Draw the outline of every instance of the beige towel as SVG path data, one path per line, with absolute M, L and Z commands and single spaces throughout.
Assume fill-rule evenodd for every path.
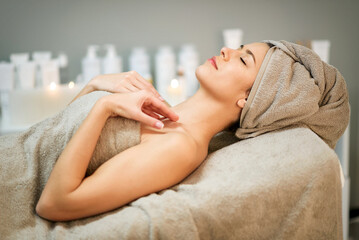
M 68 142 L 86 117 L 94 104 L 100 97 L 110 94 L 105 92 L 94 92 L 81 97 L 59 113 L 33 126 L 27 130 L 17 134 L 0 137 L 0 239 L 41 239 L 46 238 L 37 236 L 45 233 L 53 227 L 49 222 L 38 217 L 35 213 L 35 207 L 38 200 L 56 161 Z M 100 165 L 118 153 L 140 142 L 140 126 L 138 122 L 123 118 L 110 118 L 106 123 L 97 144 L 92 158 L 89 165 L 87 173 L 90 174 Z M 80 239 L 82 235 L 78 235 L 75 239 Z
M 260 69 L 240 118 L 240 126 L 236 132 L 236 136 L 241 139 L 244 139 L 257 136 L 264 133 L 290 126 L 304 126 L 309 128 L 324 140 L 331 148 L 335 147 L 337 141 L 344 132 L 349 122 L 349 108 L 348 95 L 345 80 L 338 70 L 334 67 L 323 62 L 318 55 L 311 50 L 303 46 L 284 41 L 266 41 L 275 45 L 267 53 Z
M 57 158 L 98 98 L 107 93 L 95 92 L 80 98 L 58 114 L 34 126 L 25 132 L 14 135 L 0 137 L 0 240 L 27 239 L 170 239 L 244 239 L 258 240 L 267 239 L 342 239 L 341 206 L 341 193 L 338 160 L 333 150 L 311 131 L 306 128 L 289 129 L 285 131 L 276 131 L 243 141 L 236 141 L 233 135 L 221 133 L 211 141 L 210 151 L 215 151 L 189 176 L 179 184 L 170 188 L 138 199 L 127 205 L 109 212 L 80 220 L 65 222 L 52 222 L 44 220 L 35 214 L 36 202 Z M 114 154 L 139 143 L 140 137 L 139 124 L 133 121 L 119 118 L 106 122 L 89 168 L 93 169 Z

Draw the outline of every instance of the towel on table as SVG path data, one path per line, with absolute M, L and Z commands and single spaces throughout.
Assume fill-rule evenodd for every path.
M 313 51 L 303 46 L 284 41 L 265 41 L 275 45 L 267 53 L 254 83 L 246 104 L 242 111 L 239 127 L 236 132 L 236 136 L 240 139 L 244 139 L 257 136 L 261 134 L 293 125 L 308 127 L 324 140 L 331 148 L 335 147 L 337 141 L 344 132 L 349 122 L 349 106 L 348 95 L 345 80 L 338 70 L 332 66 L 322 61 L 318 55 Z
M 66 222 L 51 222 L 43 219 L 35 214 L 35 204 L 57 158 L 96 100 L 105 93 L 98 92 L 89 94 L 78 99 L 65 110 L 22 133 L 10 136 L 0 137 L 0 239 L 184 239 L 251 239 L 255 240 L 268 239 L 341 239 L 341 193 L 338 160 L 333 150 L 308 128 L 288 129 L 284 131 L 276 131 L 239 142 L 233 135 L 219 135 L 211 142 L 211 153 L 200 167 L 179 184 L 168 189 L 148 195 L 110 212 L 79 220 Z M 112 119 L 104 129 L 91 162 L 97 162 L 93 168 L 107 158 L 98 159 L 98 153 L 111 155 L 139 142 L 139 125 L 133 121 L 117 119 Z M 128 131 L 121 131 L 125 123 Z

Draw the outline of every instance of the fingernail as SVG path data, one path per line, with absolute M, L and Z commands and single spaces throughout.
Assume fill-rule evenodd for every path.
M 164 100 L 160 95 L 159 98 L 161 101 L 165 101 Z
M 155 127 L 159 129 L 162 129 L 164 125 L 161 121 L 157 121 L 159 122 L 156 122 Z

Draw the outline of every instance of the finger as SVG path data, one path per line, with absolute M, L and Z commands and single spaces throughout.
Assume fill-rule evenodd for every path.
M 164 100 L 157 91 L 151 83 L 150 83 L 139 74 L 136 72 L 134 72 L 135 79 L 137 80 L 137 84 L 139 84 L 141 88 L 141 89 L 150 91 L 151 92 L 162 101 L 164 101 Z
M 164 100 L 156 90 L 152 84 L 150 83 L 145 79 L 138 73 L 135 71 L 131 71 L 129 72 L 128 73 L 127 81 L 130 85 L 131 84 L 140 90 L 145 90 L 151 92 L 158 98 L 162 101 Z
M 171 120 L 172 121 L 176 121 L 180 118 L 179 117 L 173 110 L 169 108 L 165 105 L 164 107 L 159 107 L 152 105 L 151 108 L 152 111 L 162 116 Z
M 164 101 L 164 100 L 154 87 L 152 84 L 148 84 L 150 85 L 143 85 L 143 86 L 142 90 L 143 89 L 150 92 L 156 97 L 162 101 Z M 141 84 L 143 84 L 142 82 Z
M 134 85 L 142 90 L 146 90 L 146 87 L 147 89 L 149 83 L 138 74 L 135 74 L 134 79 L 133 77 L 132 82 Z
M 133 80 L 132 84 L 138 88 L 138 89 L 147 91 L 151 93 L 156 97 L 160 99 L 162 101 L 164 100 L 156 90 L 153 86 L 153 85 L 149 83 L 146 81 L 145 83 L 142 81 L 138 79 L 133 79 Z
M 135 119 L 143 123 L 156 128 L 158 129 L 162 129 L 164 125 L 162 122 L 155 118 L 151 117 L 146 114 L 142 112 L 140 112 L 142 113 L 138 115 L 138 119 Z
M 152 105 L 149 105 L 145 107 L 146 110 L 151 112 L 155 113 L 163 118 L 167 118 L 168 117 L 164 117 L 160 112 L 162 111 L 160 109 Z
M 147 89 L 147 90 L 151 91 L 154 95 L 162 101 L 164 101 L 164 99 L 162 97 L 157 91 L 152 84 L 150 84 Z
M 148 105 L 151 105 L 151 108 L 154 109 L 155 112 L 163 116 L 168 118 L 172 121 L 177 121 L 179 118 L 179 116 L 163 102 L 157 99 L 158 98 L 149 97 L 148 100 L 149 100 Z
M 154 111 L 159 114 L 167 118 L 168 118 L 172 121 L 178 121 L 179 117 L 171 108 L 172 107 L 167 106 L 164 102 L 160 102 L 162 103 L 158 105 L 154 105 L 150 106 L 153 107 Z
M 138 73 L 139 72 L 134 71 L 133 74 L 137 80 L 138 80 L 144 84 L 146 86 L 152 86 L 152 84 L 151 84 Z
M 124 89 L 125 87 L 128 91 L 132 92 L 136 92 L 142 90 L 138 88 L 137 87 L 130 83 L 126 82 L 124 86 Z
M 144 109 L 146 108 L 142 109 L 143 112 L 148 115 L 154 118 L 159 119 L 160 119 L 160 116 L 156 114 L 152 111 L 148 109 Z

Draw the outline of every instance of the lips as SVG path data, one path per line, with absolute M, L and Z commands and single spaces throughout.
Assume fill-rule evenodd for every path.
M 213 57 L 207 60 L 218 70 L 218 68 L 216 63 L 216 59 L 217 58 Z

